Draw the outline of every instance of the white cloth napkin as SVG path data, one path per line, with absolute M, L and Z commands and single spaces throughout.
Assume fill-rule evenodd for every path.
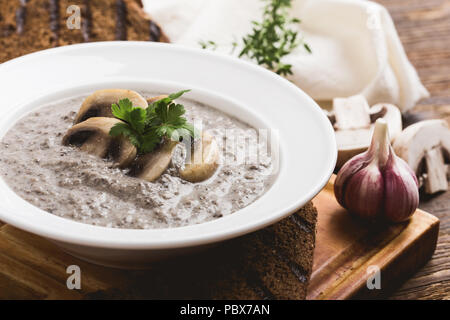
M 374 2 L 362 0 L 293 0 L 291 14 L 303 21 L 298 28 L 313 51 L 310 55 L 303 47 L 299 47 L 285 58 L 284 62 L 291 63 L 294 75 L 287 77 L 317 101 L 329 101 L 336 97 L 346 97 L 362 93 L 371 104 L 383 102 L 396 104 L 403 112 L 413 107 L 417 101 L 430 95 L 421 83 L 416 71 L 407 58 L 389 13 L 384 7 Z M 239 48 L 232 53 L 232 42 L 238 40 L 251 31 L 251 20 L 261 20 L 262 8 L 265 2 L 260 0 L 143 0 L 145 10 L 164 30 L 171 42 L 199 48 L 199 41 L 211 40 L 218 44 L 216 51 L 237 55 Z

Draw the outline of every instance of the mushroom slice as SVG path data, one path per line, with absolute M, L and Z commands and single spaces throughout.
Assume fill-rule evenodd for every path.
M 431 194 L 441 191 L 446 191 L 448 188 L 448 166 L 446 163 L 450 162 L 450 128 L 445 120 L 426 120 L 414 124 L 408 127 L 399 135 L 396 138 L 393 146 L 396 154 L 405 160 L 415 172 L 426 193 Z
M 178 142 L 170 140 L 163 143 L 159 148 L 152 152 L 139 157 L 135 162 L 130 170 L 130 174 L 132 175 L 150 182 L 157 180 L 164 172 L 167 169 L 171 162 L 173 152 Z
M 109 135 L 109 130 L 117 123 L 123 122 L 122 121 L 114 118 L 100 117 L 93 117 L 75 125 L 68 130 L 62 141 L 63 145 L 73 145 L 79 147 L 81 150 L 102 158 L 108 158 L 115 162 L 121 168 L 125 167 L 131 163 L 136 156 L 136 148 L 130 143 L 128 139 L 121 137 L 113 137 Z
M 96 91 L 85 99 L 74 121 L 75 124 L 82 122 L 92 117 L 114 117 L 111 110 L 111 105 L 118 102 L 123 99 L 127 98 L 132 101 L 133 106 L 144 108 L 148 107 L 147 101 L 138 93 L 132 90 L 120 89 L 105 89 Z
M 391 104 L 377 104 L 369 108 L 366 99 L 360 95 L 348 98 L 336 98 L 333 102 L 333 111 L 326 113 L 335 130 L 336 139 L 338 147 L 338 156 L 336 168 L 339 168 L 352 157 L 367 150 L 370 143 L 375 121 L 379 118 L 385 119 L 388 125 L 391 141 L 402 131 L 402 123 L 401 114 L 398 108 Z
M 204 131 L 200 143 L 194 143 L 193 150 L 191 153 L 191 158 L 189 162 L 185 164 L 184 168 L 179 170 L 179 173 L 182 179 L 192 182 L 200 182 L 209 179 L 214 174 L 218 167 L 219 157 L 219 150 L 218 145 L 215 139 Z
M 146 100 L 148 104 L 149 105 L 154 102 L 168 97 L 168 95 L 162 95 L 158 96 L 147 98 L 147 100 Z
M 335 98 L 333 101 L 333 109 L 336 121 L 334 127 L 338 130 L 358 129 L 363 128 L 369 127 L 371 122 L 370 120 L 369 107 L 367 101 L 364 96 L 360 95 L 356 95 L 348 98 Z

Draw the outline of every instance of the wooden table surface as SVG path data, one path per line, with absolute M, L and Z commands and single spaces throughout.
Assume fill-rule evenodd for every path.
M 450 125 L 450 0 L 376 0 L 387 8 L 392 16 L 409 59 L 418 71 L 421 79 L 431 94 L 430 98 L 422 100 L 405 118 L 406 121 L 415 121 L 422 118 L 445 118 Z M 420 208 L 433 214 L 441 220 L 440 232 L 437 248 L 432 260 L 413 277 L 392 294 L 391 299 L 450 299 L 450 191 L 430 197 L 422 197 Z
M 393 18 L 409 59 L 416 68 L 424 84 L 431 93 L 431 97 L 423 100 L 405 117 L 405 121 L 412 122 L 424 118 L 444 118 L 450 123 L 450 0 L 374 0 L 386 6 Z M 408 281 L 390 295 L 390 299 L 450 299 L 450 191 L 430 197 L 422 197 L 420 208 L 437 216 L 441 221 L 439 238 L 436 251 L 432 259 Z

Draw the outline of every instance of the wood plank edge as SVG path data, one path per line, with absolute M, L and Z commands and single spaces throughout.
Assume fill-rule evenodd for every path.
M 399 255 L 394 258 L 386 267 L 381 270 L 381 290 L 369 290 L 365 285 L 350 298 L 355 299 L 373 299 L 386 298 L 396 289 L 397 289 L 407 280 L 430 260 L 436 249 L 439 232 L 440 221 L 437 219 L 431 224 L 430 228 L 425 231 L 420 238 L 415 241 L 405 250 Z M 423 248 L 432 248 L 429 250 L 423 250 Z M 415 261 L 415 263 L 411 263 L 411 259 Z
M 367 266 L 374 264 L 370 260 L 361 267 L 357 273 L 359 277 L 350 288 L 343 287 L 348 285 L 348 281 L 342 281 L 340 286 L 328 294 L 318 297 L 319 299 L 328 300 L 359 299 L 376 299 L 385 298 L 402 284 L 418 270 L 428 262 L 436 249 L 440 223 L 439 219 L 428 213 L 420 210 L 427 215 L 432 218 L 433 222 L 429 226 L 421 235 L 421 236 L 410 243 L 407 248 L 381 268 L 381 290 L 376 289 L 370 290 L 366 286 L 367 276 L 365 272 Z M 419 250 L 424 247 L 432 250 Z M 412 259 L 416 263 L 410 263 Z

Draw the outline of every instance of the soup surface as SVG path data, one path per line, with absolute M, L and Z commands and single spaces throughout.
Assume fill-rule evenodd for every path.
M 179 177 L 177 168 L 184 163 L 185 147 L 181 144 L 177 147 L 171 165 L 156 182 L 149 182 L 130 176 L 126 170 L 118 169 L 111 162 L 80 151 L 75 147 L 61 145 L 62 137 L 71 126 L 85 96 L 58 101 L 44 106 L 19 120 L 0 142 L 0 174 L 12 189 L 23 198 L 34 205 L 50 213 L 66 218 L 94 225 L 118 228 L 140 229 L 177 227 L 206 222 L 231 214 L 253 202 L 268 190 L 273 180 L 272 161 L 266 143 L 253 127 L 208 106 L 188 99 L 177 99 L 185 106 L 187 120 L 196 123 L 201 120 L 203 129 L 215 138 L 221 151 L 220 165 L 214 176 L 201 183 L 190 183 Z M 159 95 L 143 92 L 144 98 Z

